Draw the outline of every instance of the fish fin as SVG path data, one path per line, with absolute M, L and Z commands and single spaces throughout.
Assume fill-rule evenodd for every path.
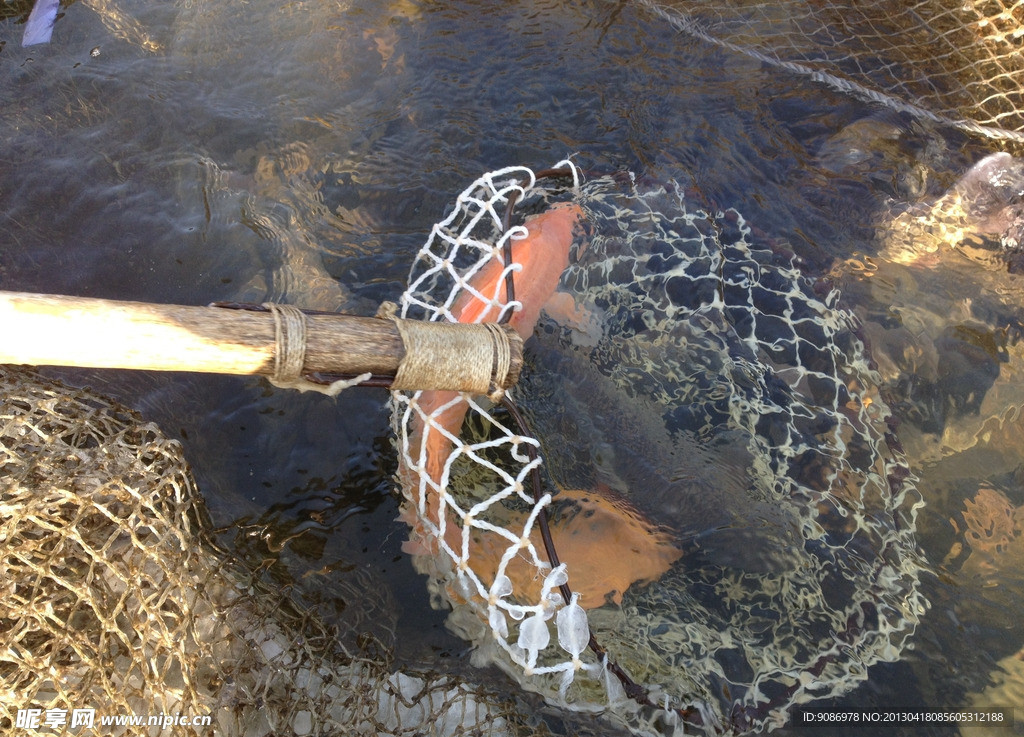
M 604 329 L 603 315 L 597 306 L 578 305 L 572 295 L 564 292 L 556 291 L 542 308 L 542 312 L 555 322 L 572 330 L 572 340 L 575 345 L 583 347 L 592 347 L 597 345 L 603 335 Z

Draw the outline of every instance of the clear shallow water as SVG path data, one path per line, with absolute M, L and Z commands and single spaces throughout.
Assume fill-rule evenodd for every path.
M 833 171 L 830 150 L 880 144 L 850 125 L 876 112 L 860 102 L 677 33 L 638 7 L 604 2 L 328 3 L 74 3 L 63 9 L 51 45 L 21 49 L 23 6 L 6 5 L 0 40 L 0 288 L 189 304 L 223 300 L 286 300 L 305 306 L 372 314 L 379 302 L 400 295 L 413 254 L 457 191 L 483 171 L 517 163 L 541 167 L 572 153 L 586 170 L 632 169 L 649 181 L 679 180 L 706 207 L 735 207 L 768 240 L 794 250 L 811 276 L 823 275 L 834 262 L 876 254 L 875 227 L 893 209 L 943 192 L 981 151 L 955 133 L 900 121 L 906 132 L 900 150 L 879 152 L 866 167 Z M 1024 403 L 1013 390 L 1021 356 L 1007 336 L 1020 321 L 1015 278 L 964 261 L 920 269 L 882 265 L 870 278 L 846 268 L 837 272 L 848 299 L 875 330 L 874 348 L 916 378 L 909 388 L 894 373 L 892 393 L 907 450 L 922 478 L 921 544 L 934 575 L 925 578 L 933 606 L 913 651 L 899 664 L 880 667 L 843 705 L 950 707 L 984 687 L 996 662 L 1020 649 L 1022 591 L 1012 547 L 981 575 L 950 549 L 963 542 L 965 504 L 985 478 L 1015 506 L 1023 504 L 1012 415 L 999 430 L 980 431 L 981 421 Z M 406 637 L 426 618 L 414 652 L 459 660 L 461 644 L 447 636 L 399 549 L 403 534 L 391 493 L 393 467 L 382 391 L 349 392 L 336 401 L 270 391 L 261 382 L 229 378 L 64 372 L 127 402 L 182 440 L 218 524 L 236 526 L 236 542 L 268 557 L 283 547 L 298 572 L 364 565 L 395 582 Z M 894 306 L 919 317 L 908 337 L 892 328 Z M 937 345 L 932 364 L 907 358 Z

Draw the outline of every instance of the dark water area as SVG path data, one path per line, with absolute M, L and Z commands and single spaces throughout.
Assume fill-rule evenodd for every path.
M 678 181 L 699 207 L 739 210 L 763 240 L 793 253 L 812 279 L 832 273 L 859 316 L 875 329 L 873 347 L 892 354 L 891 396 L 925 503 L 919 517 L 926 594 L 932 607 L 911 650 L 899 663 L 877 666 L 868 681 L 835 708 L 960 708 L 986 687 L 998 663 L 1024 646 L 1020 538 L 987 559 L 966 563 L 964 504 L 983 486 L 995 488 L 1014 508 L 1024 504 L 1019 445 L 1019 353 L 1013 333 L 1022 323 L 1019 284 L 1004 273 L 963 268 L 924 270 L 897 264 L 878 266 L 876 229 L 892 213 L 942 194 L 987 149 L 958 133 L 893 114 L 881 116 L 902 131 L 890 148 L 855 123 L 882 115 L 877 107 L 680 32 L 637 5 L 612 2 L 382 2 L 163 2 L 94 0 L 63 5 L 50 45 L 20 47 L 29 2 L 0 5 L 0 289 L 183 304 L 284 301 L 311 308 L 373 314 L 381 301 L 399 298 L 416 251 L 462 187 L 483 172 L 517 163 L 541 169 L 569 155 L 591 175 L 626 169 L 648 182 Z M 393 491 L 396 463 L 383 390 L 347 390 L 337 400 L 275 390 L 256 379 L 57 370 L 50 373 L 121 399 L 181 441 L 224 538 L 256 557 L 285 556 L 295 577 L 367 567 L 392 586 L 409 660 L 440 658 L 456 667 L 466 660 L 463 643 L 448 634 L 400 548 L 405 533 Z M 832 735 L 956 735 L 954 725 L 908 729 L 852 728 Z M 894 305 L 921 318 L 903 334 L 889 331 Z M 854 148 L 873 152 L 866 164 L 836 165 Z

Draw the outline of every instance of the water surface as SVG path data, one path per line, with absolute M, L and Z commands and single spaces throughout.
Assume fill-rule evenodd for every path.
M 903 662 L 876 667 L 869 682 L 842 701 L 844 706 L 960 707 L 986 687 L 999 662 L 1021 649 L 1020 531 L 1002 547 L 969 530 L 985 528 L 985 515 L 1009 514 L 983 487 L 998 492 L 1008 509 L 1024 504 L 1015 434 L 1021 422 L 1018 284 L 1014 276 L 955 258 L 926 268 L 878 263 L 876 228 L 899 209 L 940 194 L 985 148 L 958 133 L 894 115 L 898 147 L 863 124 L 880 110 L 811 81 L 684 35 L 639 6 L 609 2 L 382 2 L 377 0 L 225 3 L 93 0 L 64 6 L 49 46 L 20 47 L 27 2 L 6 4 L 0 29 L 0 288 L 185 304 L 222 300 L 289 301 L 305 307 L 372 314 L 381 300 L 398 298 L 416 250 L 457 192 L 483 171 L 514 164 L 544 167 L 568 155 L 595 174 L 628 168 L 650 183 L 675 179 L 706 209 L 736 207 L 764 238 L 794 252 L 813 278 L 832 272 L 871 333 L 897 418 L 927 506 L 919 517 L 931 611 Z M 124 400 L 182 440 L 216 520 L 239 546 L 270 557 L 283 549 L 298 573 L 366 565 L 394 584 L 407 656 L 465 663 L 461 644 L 447 635 L 399 548 L 403 535 L 391 490 L 395 466 L 382 390 L 350 391 L 337 400 L 283 393 L 251 379 L 58 371 Z M 854 148 L 873 151 L 867 165 L 843 163 Z M 954 727 L 916 728 L 912 734 L 953 734 Z

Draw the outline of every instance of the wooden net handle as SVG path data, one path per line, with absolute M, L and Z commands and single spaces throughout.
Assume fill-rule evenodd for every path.
M 157 304 L 0 291 L 0 363 L 66 366 L 273 376 L 279 371 L 280 318 L 275 312 Z M 305 314 L 302 374 L 396 376 L 408 352 L 395 319 L 337 314 Z M 494 389 L 507 389 L 517 381 L 522 364 L 522 341 L 512 328 L 502 327 L 500 332 L 507 340 L 507 349 L 493 329 L 478 325 L 458 325 L 416 322 L 417 331 L 438 331 L 438 341 L 418 341 L 417 363 L 453 365 L 451 354 L 478 340 L 492 349 L 478 348 L 477 355 L 494 355 L 493 367 L 507 362 L 507 373 L 495 368 L 489 375 L 491 387 L 481 389 L 479 368 L 415 374 L 405 389 L 448 390 L 489 393 Z M 453 329 L 461 331 L 454 343 L 447 338 Z

